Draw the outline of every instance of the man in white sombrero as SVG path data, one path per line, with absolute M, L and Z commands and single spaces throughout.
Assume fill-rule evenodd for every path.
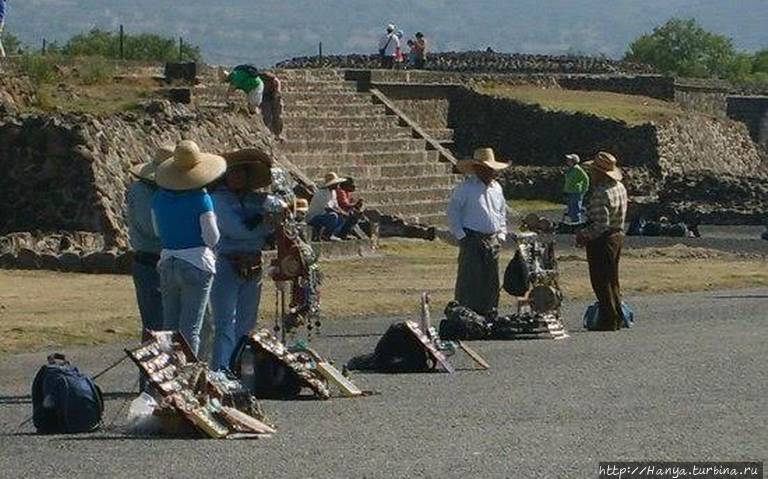
M 157 166 L 155 178 L 160 189 L 155 193 L 152 204 L 153 222 L 161 240 L 162 248 L 158 265 L 163 303 L 163 329 L 181 332 L 196 354 L 200 341 L 200 332 L 216 267 L 214 249 L 220 238 L 212 201 L 205 187 L 223 175 L 226 169 L 226 160 L 220 156 L 201 152 L 197 144 L 186 140 L 178 143 L 171 158 Z
M 310 202 L 309 209 L 307 213 L 307 223 L 315 229 L 319 234 L 320 239 L 324 240 L 339 241 L 342 239 L 336 235 L 341 231 L 344 230 L 346 218 L 340 208 L 336 191 L 337 187 L 346 181 L 347 179 L 338 175 L 334 172 L 330 172 L 325 175 L 323 182 L 313 196 Z
M 593 289 L 599 303 L 599 321 L 596 330 L 614 331 L 620 329 L 622 325 L 621 294 L 619 278 L 619 262 L 623 242 L 627 205 L 627 193 L 622 181 L 623 176 L 616 159 L 612 154 L 600 151 L 593 160 L 584 165 L 590 173 L 593 190 L 587 211 L 587 226 L 576 234 L 576 245 L 586 247 L 590 278 Z
M 448 217 L 451 233 L 459 242 L 458 270 L 455 291 L 456 301 L 482 315 L 491 315 L 498 306 L 500 285 L 499 276 L 499 257 L 501 245 L 506 240 L 507 228 L 506 218 L 507 207 L 501 186 L 495 179 L 501 170 L 507 168 L 510 164 L 497 161 L 491 148 L 483 148 L 475 151 L 472 160 L 462 160 L 457 163 L 456 169 L 469 176 L 454 189 L 448 209 Z
M 142 323 L 142 340 L 146 340 L 148 331 L 161 331 L 163 324 L 162 301 L 160 290 L 160 281 L 157 265 L 162 247 L 152 223 L 151 205 L 153 196 L 157 189 L 155 182 L 155 173 L 158 166 L 173 155 L 173 146 L 161 146 L 155 152 L 152 161 L 136 165 L 130 169 L 130 173 L 136 178 L 126 191 L 126 212 L 125 219 L 128 227 L 129 241 L 133 254 L 132 274 L 138 307 Z M 141 377 L 141 391 L 146 388 L 146 380 Z

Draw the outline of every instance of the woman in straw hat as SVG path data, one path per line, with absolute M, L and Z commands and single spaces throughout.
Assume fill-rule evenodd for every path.
M 148 331 L 162 331 L 163 324 L 162 299 L 160 291 L 160 280 L 157 266 L 162 246 L 152 224 L 151 204 L 153 196 L 157 189 L 155 182 L 155 173 L 158 166 L 173 155 L 173 147 L 162 147 L 157 149 L 151 161 L 134 166 L 130 171 L 136 180 L 128 187 L 126 194 L 126 220 L 129 236 L 129 243 L 133 252 L 132 274 L 142 326 L 142 341 L 148 338 Z M 145 378 L 141 377 L 141 389 L 144 390 L 146 386 Z
M 459 242 L 458 270 L 455 291 L 455 301 L 483 315 L 491 315 L 498 306 L 500 284 L 499 279 L 499 255 L 502 242 L 506 240 L 507 227 L 506 220 L 507 208 L 501 187 L 495 179 L 508 164 L 496 161 L 493 150 L 489 148 L 477 149 L 472 160 L 462 160 L 457 163 L 457 169 L 469 176 L 453 190 L 448 209 L 448 217 L 451 233 Z
M 274 231 L 267 216 L 282 210 L 285 206 L 277 196 L 255 191 L 271 184 L 270 168 L 272 163 L 272 158 L 258 150 L 242 150 L 224 155 L 228 165 L 223 181 L 212 193 L 217 222 L 221 237 L 216 249 L 216 273 L 211 290 L 211 307 L 215 330 L 211 366 L 213 370 L 229 369 L 229 361 L 237 341 L 252 330 L 256 323 L 262 288 L 262 261 L 261 254 L 267 238 Z
M 619 276 L 619 262 L 623 242 L 627 205 L 627 193 L 622 181 L 622 171 L 618 168 L 616 158 L 608 152 L 599 152 L 593 161 L 585 164 L 590 173 L 593 191 L 587 212 L 587 226 L 576 235 L 576 245 L 586 247 L 590 278 L 593 289 L 599 303 L 599 322 L 596 329 L 607 331 L 619 330 L 622 324 L 621 295 Z
M 191 141 L 181 141 L 176 147 L 172 157 L 157 167 L 155 177 L 160 190 L 154 195 L 152 206 L 153 219 L 161 241 L 162 249 L 158 266 L 160 274 L 164 318 L 163 329 L 180 331 L 184 336 L 194 351 L 198 351 L 200 340 L 200 331 L 216 266 L 213 249 L 219 240 L 219 232 L 211 198 L 204 187 L 222 176 L 227 168 L 224 157 L 201 152 L 197 144 Z
M 342 239 L 337 236 L 342 230 L 347 229 L 345 217 L 342 212 L 339 205 L 336 188 L 347 180 L 339 176 L 334 172 L 330 172 L 325 175 L 324 181 L 312 197 L 307 215 L 307 223 L 317 231 L 319 231 L 320 239 L 325 240 L 339 241 Z

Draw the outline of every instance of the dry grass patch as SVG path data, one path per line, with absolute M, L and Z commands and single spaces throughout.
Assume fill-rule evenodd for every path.
M 8 352 L 57 347 L 64 345 L 91 345 L 138 337 L 139 325 L 131 277 L 11 271 L 0 271 L 0 352 Z M 431 291 L 436 314 L 452 296 L 455 277 L 457 249 L 445 243 L 402 240 L 390 240 L 383 243 L 380 258 L 322 261 L 325 282 L 322 292 L 324 314 L 329 317 L 400 315 L 416 316 L 418 309 L 419 296 L 422 291 Z M 664 293 L 768 286 L 768 269 L 764 260 L 741 258 L 711 250 L 677 246 L 669 248 L 651 248 L 626 251 L 622 260 L 622 285 L 626 293 Z M 568 298 L 585 299 L 592 296 L 583 252 L 567 251 L 560 259 L 563 288 Z M 274 289 L 265 281 L 261 312 L 262 321 L 271 321 L 274 316 Z M 503 266 L 511 255 L 509 250 L 502 255 Z M 511 304 L 510 298 L 504 298 L 504 302 Z
M 538 105 L 545 110 L 575 113 L 583 113 L 625 122 L 630 125 L 637 125 L 650 122 L 658 122 L 683 114 L 682 110 L 673 103 L 642 96 L 603 92 L 569 90 L 557 88 L 544 88 L 533 85 L 523 85 L 517 86 L 495 83 L 486 83 L 476 86 L 476 90 L 481 93 L 515 100 L 523 103 Z

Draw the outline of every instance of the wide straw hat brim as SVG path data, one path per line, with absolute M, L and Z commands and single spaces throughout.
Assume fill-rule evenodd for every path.
M 475 173 L 475 166 L 485 166 L 495 171 L 499 171 L 508 168 L 511 164 L 503 162 L 500 162 L 495 159 L 495 155 L 492 149 L 488 148 L 482 148 L 474 151 L 473 159 L 469 160 L 459 160 L 456 165 L 456 169 L 460 172 L 466 174 L 470 174 Z
M 130 169 L 130 173 L 136 177 L 147 181 L 154 182 L 157 168 L 160 164 L 172 157 L 174 152 L 174 148 L 170 146 L 160 146 L 156 151 L 152 161 L 136 165 L 135 165 Z
M 333 172 L 329 172 L 325 177 L 322 184 L 322 188 L 329 188 L 338 185 L 347 181 L 347 178 L 339 176 Z
M 623 177 L 623 174 L 621 170 L 617 165 L 617 161 L 614 156 L 608 153 L 600 152 L 595 160 L 590 161 L 582 164 L 584 167 L 589 169 L 592 171 L 602 174 L 611 179 L 617 181 L 622 181 Z
M 155 178 L 157 184 L 162 188 L 179 191 L 198 189 L 204 187 L 222 176 L 226 172 L 227 163 L 224 157 L 208 153 L 201 153 L 194 144 L 195 151 L 190 154 L 195 160 L 193 165 L 185 164 L 180 160 L 179 155 L 180 146 L 177 146 L 174 157 L 164 162 L 157 167 Z
M 242 165 L 247 167 L 249 171 L 249 188 L 254 190 L 263 188 L 271 185 L 273 180 L 271 170 L 274 163 L 273 158 L 265 152 L 256 148 L 247 148 L 225 153 L 222 155 L 226 160 L 228 168 L 235 166 Z

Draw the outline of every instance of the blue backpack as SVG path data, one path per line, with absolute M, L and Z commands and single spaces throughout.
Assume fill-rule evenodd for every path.
M 599 322 L 599 302 L 595 302 L 587 308 L 584 314 L 583 323 L 585 329 L 590 330 L 594 330 Z M 621 305 L 623 325 L 624 328 L 631 328 L 634 324 L 634 310 L 626 303 L 622 301 Z
M 62 354 L 53 354 L 48 357 L 48 364 L 42 366 L 35 377 L 32 387 L 33 421 L 38 433 L 45 434 L 75 433 L 92 432 L 100 427 L 104 407 L 102 394 L 91 378 L 80 373 L 77 368 L 71 365 Z

